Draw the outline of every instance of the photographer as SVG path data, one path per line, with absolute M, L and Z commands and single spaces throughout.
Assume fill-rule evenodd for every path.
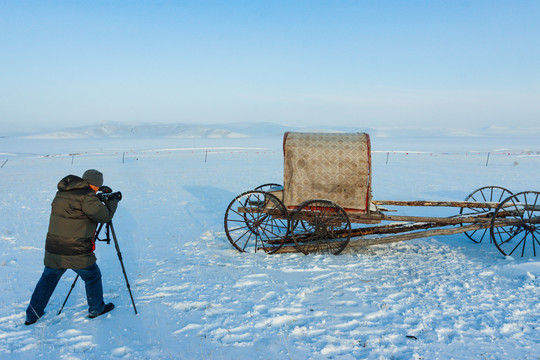
M 89 169 L 83 174 L 82 178 L 74 175 L 69 175 L 65 177 L 58 183 L 56 196 L 53 200 L 48 231 L 46 239 L 44 262 L 45 268 L 41 277 L 36 286 L 27 309 L 25 325 L 30 325 L 34 323 L 44 314 L 44 310 L 58 282 L 67 269 L 72 269 L 82 278 L 85 284 L 89 313 L 88 318 L 94 318 L 115 309 L 113 303 L 104 304 L 103 291 L 100 270 L 96 263 L 94 236 L 98 223 L 107 223 L 112 219 L 121 197 L 120 193 L 107 194 L 111 196 L 97 198 L 97 193 L 100 189 L 104 193 L 111 193 L 110 188 L 106 187 L 101 188 L 103 184 L 103 175 L 98 170 Z

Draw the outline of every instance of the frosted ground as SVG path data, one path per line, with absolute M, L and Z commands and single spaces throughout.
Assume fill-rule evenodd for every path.
M 219 132 L 210 137 L 125 137 L 69 140 L 0 138 L 0 278 L 0 359 L 364 359 L 540 359 L 540 258 L 504 258 L 491 243 L 474 244 L 463 235 L 427 238 L 345 252 L 340 256 L 240 254 L 231 247 L 223 231 L 223 214 L 229 202 L 239 193 L 266 182 L 282 182 L 281 135 L 219 138 Z M 486 185 L 501 185 L 513 191 L 540 190 L 540 146 L 535 137 L 515 134 L 510 137 L 398 137 L 384 133 L 372 137 L 374 199 L 413 200 L 462 200 L 473 190 Z M 103 273 L 105 298 L 118 306 L 111 314 L 92 320 L 85 318 L 87 311 L 83 284 L 77 284 L 61 315 L 57 315 L 75 275 L 67 271 L 50 301 L 46 315 L 31 327 L 24 326 L 24 311 L 42 270 L 43 249 L 51 202 L 57 182 L 66 174 L 80 174 L 89 167 L 104 171 L 106 184 L 125 195 L 113 221 L 139 314 L 135 316 L 114 246 L 99 242 L 96 253 Z M 421 209 L 421 215 L 453 215 L 446 210 Z M 416 214 L 417 209 L 406 209 L 403 214 Z

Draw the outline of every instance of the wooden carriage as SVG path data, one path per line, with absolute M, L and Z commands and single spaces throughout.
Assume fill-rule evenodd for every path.
M 281 253 L 290 252 L 339 254 L 347 247 L 356 247 L 394 242 L 432 236 L 463 233 L 475 243 L 490 239 L 503 255 L 536 256 L 540 248 L 540 192 L 530 191 L 513 194 L 507 189 L 497 186 L 487 186 L 474 191 L 463 201 L 450 202 L 438 201 L 407 201 L 373 200 L 371 196 L 371 150 L 369 134 L 363 133 L 343 134 L 289 132 L 284 135 L 283 147 L 284 155 L 284 186 L 277 184 L 265 184 L 237 196 L 228 206 L 224 220 L 225 232 L 232 245 L 241 252 L 262 250 L 268 253 Z M 403 206 L 456 208 L 456 215 L 449 217 L 402 216 L 386 207 L 398 208 Z

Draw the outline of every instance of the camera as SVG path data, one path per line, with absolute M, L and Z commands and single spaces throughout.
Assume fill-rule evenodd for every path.
M 122 195 L 120 191 L 114 192 L 113 193 L 111 188 L 107 186 L 104 186 L 100 187 L 99 191 L 96 195 L 100 201 L 104 202 L 110 200 L 116 200 L 120 201 L 122 199 Z
M 100 201 L 104 202 L 110 200 L 115 200 L 115 199 L 119 201 L 122 199 L 122 195 L 120 191 L 116 192 L 110 193 L 97 193 L 96 195 Z

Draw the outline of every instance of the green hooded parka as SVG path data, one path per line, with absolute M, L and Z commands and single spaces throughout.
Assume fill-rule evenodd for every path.
M 93 240 L 97 224 L 111 221 L 118 205 L 118 200 L 109 200 L 104 204 L 100 201 L 86 180 L 74 175 L 67 175 L 58 184 L 58 190 L 52 202 L 52 208 L 46 241 L 44 262 L 45 266 L 52 268 L 81 269 L 92 265 L 97 261 L 94 252 L 95 246 Z

